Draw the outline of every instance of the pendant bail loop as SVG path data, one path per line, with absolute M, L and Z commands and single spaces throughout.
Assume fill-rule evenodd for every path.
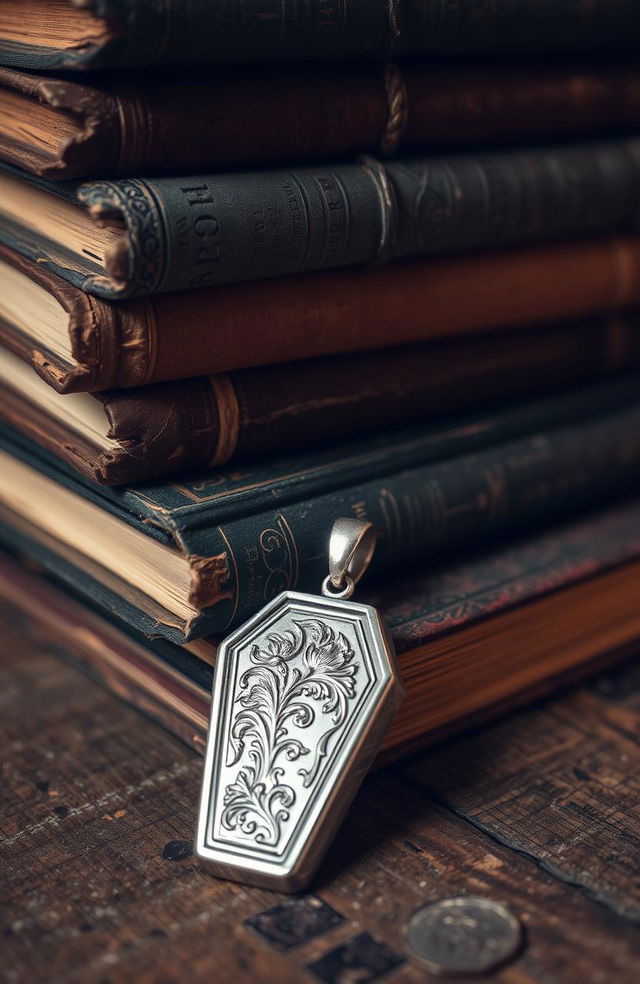
M 323 593 L 335 597 L 349 597 L 357 583 L 365 572 L 372 558 L 376 543 L 376 533 L 372 523 L 352 518 L 339 518 L 334 524 L 331 533 L 329 545 L 329 575 L 323 585 Z

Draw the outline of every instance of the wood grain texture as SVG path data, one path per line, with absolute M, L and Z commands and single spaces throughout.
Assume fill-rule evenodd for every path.
M 348 984 L 380 980 L 408 984 L 432 980 L 408 955 L 403 934 L 408 917 L 420 904 L 451 894 L 478 894 L 509 903 L 526 925 L 526 945 L 518 959 L 490 978 L 503 984 L 632 984 L 640 976 L 640 941 L 634 924 L 640 820 L 634 815 L 640 720 L 640 681 L 633 669 L 609 675 L 461 741 L 375 775 L 366 782 L 310 894 L 295 899 L 216 880 L 190 856 L 201 764 L 188 749 L 25 637 L 9 614 L 0 624 L 0 737 L 3 749 L 3 836 L 2 849 L 3 955 L 0 978 L 8 984 L 113 984 L 133 980 L 142 984 L 284 982 Z
M 408 766 L 408 771 L 423 784 L 428 795 L 434 795 L 441 803 L 512 849 L 526 853 L 556 877 L 580 888 L 627 919 L 640 923 L 640 883 L 637 878 L 640 849 L 640 677 L 634 664 L 599 678 L 596 682 L 472 737 L 460 741 Z

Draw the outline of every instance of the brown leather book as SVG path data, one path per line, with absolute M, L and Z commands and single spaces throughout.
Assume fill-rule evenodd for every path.
M 190 173 L 252 165 L 328 160 L 360 153 L 389 154 L 426 149 L 585 136 L 634 129 L 640 124 L 640 69 L 632 63 L 598 65 L 580 62 L 540 65 L 513 64 L 434 67 L 422 64 L 296 67 L 283 69 L 166 73 L 111 73 L 73 79 L 0 68 L 0 158 L 43 177 L 72 178 Z
M 512 398 L 541 394 L 552 389 L 594 381 L 623 370 L 640 367 L 640 316 L 520 328 L 515 345 L 512 331 L 504 331 L 225 373 L 133 389 L 59 396 L 18 357 L 0 346 L 0 418 L 93 480 L 103 484 L 130 484 L 193 469 L 202 469 L 229 461 L 313 448 L 327 443 L 412 423 L 421 424 L 445 415 L 486 408 Z
M 4 248 L 0 248 L 0 338 L 13 351 L 32 362 L 39 374 L 59 392 L 102 391 L 320 356 L 474 333 L 482 330 L 572 318 L 611 315 L 640 304 L 640 236 L 575 242 L 559 245 L 395 263 L 379 271 L 340 270 L 216 287 L 114 303 L 91 297 L 35 263 Z

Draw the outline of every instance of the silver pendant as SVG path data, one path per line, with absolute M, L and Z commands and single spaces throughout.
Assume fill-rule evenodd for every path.
M 339 519 L 333 527 L 329 547 L 329 574 L 322 585 L 322 596 L 285 591 L 221 643 L 217 658 L 196 841 L 196 854 L 210 862 L 216 876 L 291 893 L 303 889 L 314 874 L 369 767 L 384 734 L 404 695 L 396 669 L 393 645 L 377 610 L 348 600 L 369 563 L 376 542 L 373 525 L 352 519 Z

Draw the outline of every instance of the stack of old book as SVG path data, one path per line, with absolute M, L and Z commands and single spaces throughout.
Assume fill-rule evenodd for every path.
M 541 690 L 640 639 L 640 477 L 640 322 L 640 142 L 632 137 L 640 122 L 640 20 L 633 0 L 602 4 L 516 0 L 508 4 L 340 0 L 147 3 L 117 0 L 0 0 L 0 537 L 0 592 L 45 636 L 119 693 L 198 746 L 204 733 L 217 638 L 287 587 L 317 592 L 324 576 L 329 530 L 340 515 L 369 518 L 379 530 L 375 565 L 363 590 L 390 620 L 408 698 L 385 746 L 392 753 Z

